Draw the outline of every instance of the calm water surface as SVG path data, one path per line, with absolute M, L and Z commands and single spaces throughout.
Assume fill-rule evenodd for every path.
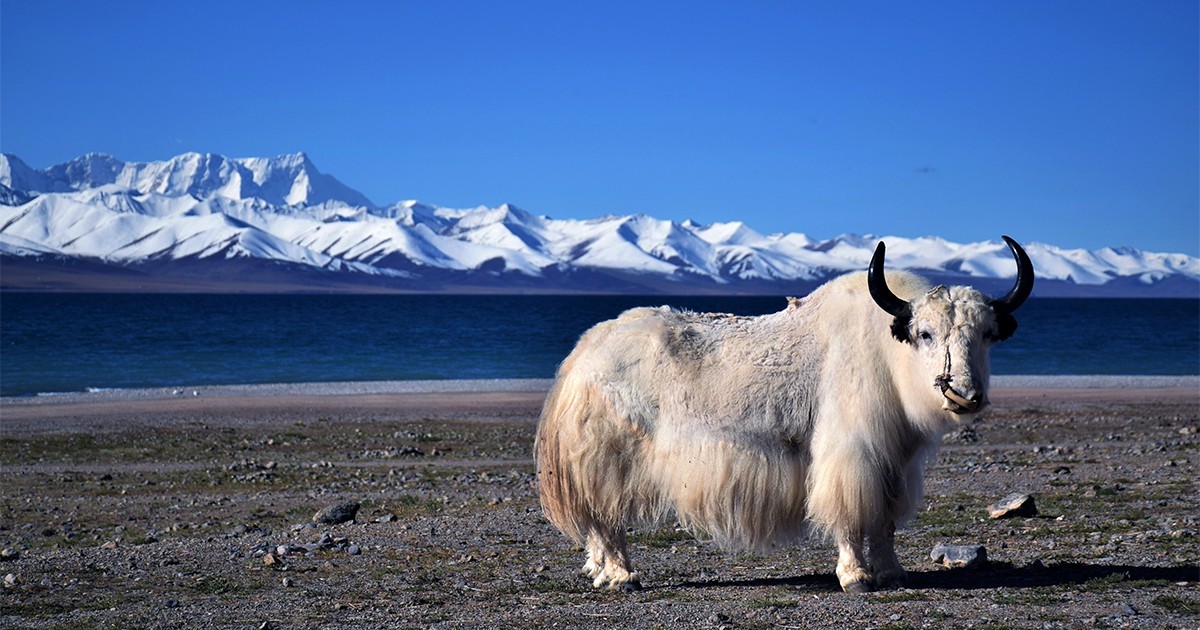
M 787 304 L 781 297 L 486 296 L 152 295 L 0 294 L 0 396 L 88 389 L 226 384 L 481 378 L 549 378 L 584 330 L 633 306 L 669 304 L 696 310 L 759 314 L 780 310 Z M 1200 374 L 1200 300 L 1032 299 L 1017 313 L 1020 327 L 1016 335 L 993 350 L 993 371 L 998 374 Z

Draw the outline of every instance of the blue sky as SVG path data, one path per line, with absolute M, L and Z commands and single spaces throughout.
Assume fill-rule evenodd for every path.
M 130 161 L 160 160 L 191 150 L 245 158 L 306 151 L 317 166 L 382 205 L 409 198 L 454 208 L 513 203 L 533 212 L 563 218 L 639 212 L 673 220 L 743 221 L 762 232 L 797 231 L 822 239 L 846 232 L 907 236 L 937 235 L 956 241 L 995 239 L 1000 234 L 1069 247 L 1130 246 L 1200 255 L 1200 16 L 1195 0 L 1150 2 L 687 2 L 303 2 L 2 0 L 0 4 L 0 149 L 41 168 L 96 150 Z

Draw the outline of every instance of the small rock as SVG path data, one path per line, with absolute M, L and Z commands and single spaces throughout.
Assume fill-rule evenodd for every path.
M 1134 607 L 1128 603 L 1122 603 L 1119 607 L 1124 614 L 1131 615 L 1136 615 L 1140 612 Z
M 275 565 L 279 562 L 278 558 L 272 553 L 268 553 L 263 556 L 263 561 L 264 565 L 271 566 Z
M 285 587 L 291 587 L 294 585 L 294 581 L 289 577 L 286 577 L 282 578 L 282 585 Z
M 0 560 L 5 561 L 18 559 L 20 555 L 19 551 L 13 548 L 4 548 L 0 553 Z
M 14 574 L 9 572 L 3 579 L 3 584 L 4 588 L 13 588 L 19 584 L 19 578 Z
M 176 608 L 180 606 L 180 602 L 176 599 L 167 599 L 163 604 L 168 608 Z
M 331 525 L 349 522 L 354 520 L 361 505 L 354 502 L 346 502 L 327 506 L 316 513 L 313 517 L 313 522 L 327 524 Z
M 1037 510 L 1033 495 L 1016 493 L 1007 496 L 996 503 L 988 507 L 989 514 L 991 518 L 996 519 L 1010 517 L 1031 517 L 1037 515 Z
M 1054 474 L 1071 474 L 1071 469 L 1063 464 L 1059 466 L 1054 469 Z
M 981 545 L 951 545 L 940 543 L 935 545 L 929 557 L 932 561 L 950 568 L 971 568 L 985 563 L 987 559 L 986 548 Z
M 360 555 L 361 549 L 359 545 L 349 545 L 346 550 L 347 554 L 352 555 Z

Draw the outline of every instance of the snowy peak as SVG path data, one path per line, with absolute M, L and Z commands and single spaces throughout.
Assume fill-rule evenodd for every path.
M 371 208 L 377 207 L 362 194 L 350 188 L 331 176 L 320 172 L 304 152 L 268 158 L 243 158 L 236 161 L 251 174 L 250 180 L 255 188 L 254 196 L 272 203 L 281 203 L 295 206 L 316 205 L 331 202 L 340 202 L 350 205 Z
M 71 192 L 113 185 L 143 194 L 154 193 L 170 196 L 189 196 L 200 199 L 215 195 L 235 200 L 260 199 L 270 204 L 293 206 L 309 206 L 332 202 L 376 208 L 365 196 L 343 184 L 335 178 L 320 172 L 303 152 L 268 158 L 247 158 L 233 159 L 217 154 L 185 153 L 165 161 L 147 162 L 124 162 L 110 155 L 93 153 L 39 171 L 30 167 L 13 154 L 0 155 L 0 183 L 12 189 L 37 194 Z
M 915 238 L 845 234 L 821 241 L 799 233 L 763 235 L 740 221 L 702 224 L 664 220 L 645 215 L 610 215 L 589 219 L 557 219 L 536 215 L 511 204 L 455 210 L 410 200 L 380 207 L 317 168 L 304 152 L 267 158 L 228 158 L 217 154 L 188 153 L 158 162 L 124 162 L 106 154 L 91 154 L 43 170 L 33 169 L 14 155 L 0 155 L 0 255 L 29 261 L 70 259 L 119 266 L 161 269 L 184 264 L 191 271 L 231 260 L 334 274 L 359 287 L 364 277 L 391 287 L 427 292 L 468 285 L 473 290 L 494 290 L 800 293 L 837 274 L 865 268 L 879 240 L 888 242 L 888 267 L 914 269 L 942 283 L 972 283 L 1000 289 L 1016 273 L 1010 252 L 1000 240 L 956 244 L 935 236 Z M 1076 251 L 1028 241 L 1025 245 L 1037 272 L 1039 294 L 1200 294 L 1200 260 L 1186 255 L 1146 252 L 1126 247 Z

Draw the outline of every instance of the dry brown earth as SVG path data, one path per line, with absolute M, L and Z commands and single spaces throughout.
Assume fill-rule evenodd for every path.
M 541 516 L 532 482 L 531 441 L 543 393 L 509 392 L 195 398 L 50 403 L 7 400 L 0 404 L 0 547 L 9 558 L 0 561 L 0 626 L 11 627 L 758 627 L 1195 628 L 1200 626 L 1200 515 L 1196 472 L 1200 453 L 1200 393 L 1193 388 L 1158 389 L 1012 389 L 993 392 L 995 405 L 984 420 L 952 436 L 927 475 L 926 507 L 900 536 L 900 557 L 910 571 L 909 588 L 864 595 L 842 594 L 832 573 L 834 551 L 822 540 L 765 554 L 729 554 L 671 527 L 633 532 L 633 554 L 647 588 L 634 594 L 596 592 L 576 572 L 583 559 Z M 931 563 L 928 553 L 937 542 L 985 545 L 991 563 L 980 569 L 945 569 Z M 985 507 L 1015 490 L 1036 495 L 1038 516 L 991 521 Z M 345 499 L 362 504 L 355 524 L 305 526 L 317 509 Z

